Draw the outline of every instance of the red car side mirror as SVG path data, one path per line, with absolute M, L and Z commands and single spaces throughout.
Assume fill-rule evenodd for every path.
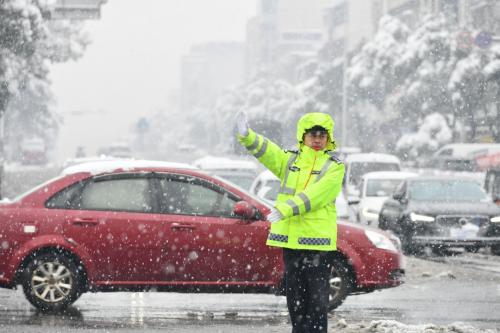
M 235 204 L 233 208 L 233 212 L 236 216 L 240 216 L 244 218 L 245 219 L 256 219 L 257 214 L 257 210 L 254 206 L 249 203 L 245 201 L 240 201 Z

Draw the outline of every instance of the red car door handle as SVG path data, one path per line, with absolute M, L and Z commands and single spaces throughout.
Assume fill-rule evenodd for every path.
M 194 230 L 195 228 L 195 226 L 188 224 L 184 224 L 174 223 L 171 225 L 171 229 L 174 230 Z
M 74 225 L 83 226 L 94 226 L 100 223 L 99 222 L 99 221 L 95 219 L 89 218 L 77 218 L 72 221 L 72 222 Z

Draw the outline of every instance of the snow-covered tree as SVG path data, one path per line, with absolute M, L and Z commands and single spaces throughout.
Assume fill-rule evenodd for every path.
M 383 16 L 379 23 L 378 31 L 373 40 L 366 43 L 358 54 L 353 57 L 347 72 L 347 79 L 349 83 L 351 93 L 350 97 L 353 101 L 364 100 L 375 106 L 379 110 L 383 110 L 387 96 L 395 89 L 399 82 L 399 76 L 397 64 L 399 63 L 402 55 L 405 51 L 405 43 L 409 35 L 409 31 L 408 27 L 396 18 L 389 16 Z
M 299 102 L 303 96 L 301 91 L 286 81 L 280 80 L 271 80 L 260 78 L 250 83 L 227 91 L 219 96 L 211 113 L 211 120 L 209 127 L 214 129 L 215 136 L 213 141 L 219 144 L 218 151 L 238 149 L 234 144 L 228 144 L 227 138 L 234 138 L 234 117 L 239 110 L 247 112 L 251 126 L 266 136 L 279 143 L 288 146 L 293 144 L 295 140 L 295 124 L 301 112 L 298 106 L 305 106 Z
M 491 104 L 488 108 L 486 120 L 490 127 L 490 129 L 496 142 L 500 142 L 500 126 L 497 125 L 500 124 L 500 45 L 496 45 L 491 48 L 487 62 L 483 68 L 482 72 L 486 79 L 490 84 L 491 100 Z
M 404 80 L 398 90 L 397 97 L 394 101 L 396 110 L 403 120 L 410 124 L 417 124 L 423 117 L 436 112 L 443 114 L 449 114 L 453 112 L 453 106 L 448 89 L 448 82 L 457 60 L 454 42 L 455 38 L 454 29 L 448 22 L 442 14 L 437 16 L 429 16 L 424 19 L 420 27 L 409 36 L 405 44 L 404 51 L 397 65 Z
M 65 21 L 52 22 L 45 20 L 42 14 L 45 9 L 44 3 L 36 0 L 5 0 L 0 3 L 0 118 L 6 111 L 10 114 L 7 118 L 6 136 L 11 138 L 13 143 L 19 142 L 17 136 L 21 130 L 49 139 L 54 136 L 57 129 L 57 118 L 52 109 L 53 98 L 48 77 L 50 64 L 79 58 L 83 53 L 88 42 L 88 38 L 81 31 L 81 24 Z
M 447 123 L 446 119 L 440 113 L 434 113 L 425 117 L 417 132 L 403 135 L 398 141 L 396 145 L 396 150 L 404 160 L 418 160 L 429 156 L 441 146 L 451 141 L 452 137 L 452 132 Z
M 379 121 L 368 125 L 377 129 L 380 122 L 390 122 L 399 124 L 396 128 L 401 133 L 392 133 L 396 136 L 407 134 L 402 142 L 408 142 L 407 138 L 420 135 L 419 127 L 427 116 L 436 113 L 441 114 L 448 123 L 457 138 L 464 127 L 469 135 L 465 139 L 469 141 L 476 139 L 478 126 L 490 125 L 490 132 L 498 131 L 490 123 L 492 113 L 499 117 L 492 109 L 491 82 L 495 81 L 495 57 L 490 50 L 471 45 L 464 47 L 457 42 L 463 30 L 443 15 L 425 17 L 417 29 L 409 34 L 405 25 L 394 18 L 382 18 L 379 29 L 373 41 L 366 44 L 358 55 L 353 58 L 348 74 L 349 83 L 355 103 L 368 103 L 374 106 L 379 115 Z M 393 139 L 391 135 L 387 141 L 389 147 Z M 398 144 L 399 151 L 406 145 Z M 363 115 L 360 120 L 371 119 Z

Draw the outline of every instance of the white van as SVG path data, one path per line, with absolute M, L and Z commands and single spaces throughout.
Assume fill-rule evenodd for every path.
M 393 192 L 398 185 L 404 180 L 410 177 L 416 177 L 417 173 L 398 171 L 381 171 L 377 172 L 372 172 L 364 174 L 359 188 L 360 190 L 360 201 L 356 213 L 356 221 L 363 224 L 371 225 L 377 227 L 378 225 L 378 219 L 380 210 L 384 202 Z
M 451 157 L 458 158 L 473 158 L 477 156 L 495 153 L 500 152 L 500 143 L 455 143 L 453 144 L 447 144 L 442 147 L 433 154 L 433 158 Z
M 344 186 L 344 191 L 349 201 L 351 197 L 359 197 L 359 186 L 363 175 L 369 172 L 382 171 L 401 171 L 401 163 L 398 157 L 390 154 L 372 153 L 361 153 L 359 154 L 352 154 L 346 157 L 344 163 L 345 167 Z
M 484 143 L 456 143 L 454 144 L 448 144 L 442 147 L 437 151 L 433 155 L 427 166 L 433 168 L 442 170 L 464 172 L 477 172 L 479 168 L 476 163 L 476 157 L 496 153 L 500 153 L 500 144 Z
M 248 190 L 255 178 L 259 174 L 258 166 L 255 162 L 247 159 L 243 159 L 236 157 L 232 158 L 213 156 L 206 156 L 191 162 L 194 166 L 206 171 L 211 174 L 218 176 L 230 181 L 244 189 Z

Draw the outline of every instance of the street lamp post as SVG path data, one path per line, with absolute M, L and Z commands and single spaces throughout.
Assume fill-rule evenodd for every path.
M 341 139 L 341 144 L 343 147 L 347 146 L 347 89 L 347 74 L 346 76 L 347 69 L 347 65 L 348 61 L 346 52 L 343 57 L 342 72 L 342 116 Z

